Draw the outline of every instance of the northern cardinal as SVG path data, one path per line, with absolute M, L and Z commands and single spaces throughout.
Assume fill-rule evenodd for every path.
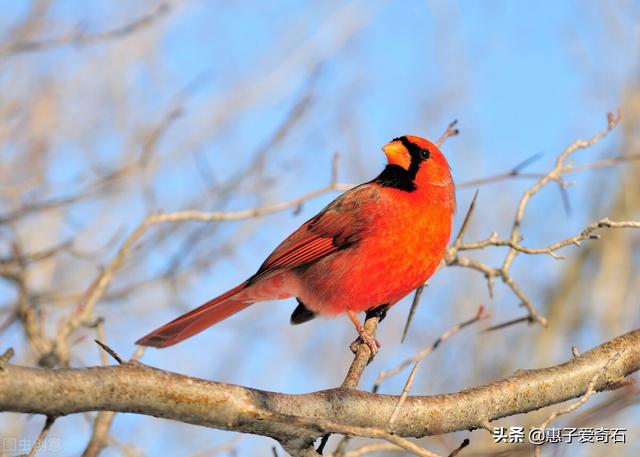
M 407 294 L 421 285 L 434 273 L 442 259 L 450 236 L 452 219 L 455 208 L 455 189 L 447 160 L 436 146 L 423 138 L 407 135 L 395 139 L 382 148 L 389 162 L 377 177 L 342 194 L 282 242 L 264 262 L 253 276 L 234 288 L 155 330 L 137 341 L 139 345 L 161 347 L 171 346 L 200 332 L 256 302 L 297 297 L 298 305 L 291 315 L 291 324 L 304 323 L 317 315 L 330 316 L 347 313 L 361 338 L 375 355 L 378 348 L 378 342 L 366 332 L 356 316 L 359 312 L 377 310 L 384 312 Z

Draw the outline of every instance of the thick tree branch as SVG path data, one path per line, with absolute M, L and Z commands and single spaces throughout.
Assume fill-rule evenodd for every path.
M 290 395 L 207 381 L 160 370 L 135 362 L 130 362 L 119 366 L 56 370 L 16 366 L 8 363 L 0 370 L 0 411 L 38 413 L 53 417 L 88 411 L 113 411 L 138 413 L 221 429 L 270 436 L 297 449 L 328 432 L 384 438 L 388 422 L 398 402 L 398 397 L 374 394 L 348 389 L 333 389 L 301 395 Z M 445 395 L 407 397 L 393 425 L 393 437 L 418 437 L 478 428 L 490 421 L 503 417 L 526 412 L 582 396 L 589 390 L 600 391 L 620 385 L 621 378 L 640 369 L 640 330 L 634 330 L 560 365 L 543 369 L 520 371 L 509 377 L 491 384 Z M 594 384 L 593 379 L 598 373 L 602 373 Z

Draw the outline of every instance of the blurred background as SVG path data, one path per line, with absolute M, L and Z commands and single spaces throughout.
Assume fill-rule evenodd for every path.
M 51 355 L 60 326 L 76 313 L 95 279 L 113 259 L 127 236 L 151 213 L 183 210 L 236 211 L 282 202 L 326 186 L 331 180 L 333 155 L 338 154 L 338 180 L 355 184 L 374 178 L 386 162 L 380 148 L 393 137 L 411 133 L 436 140 L 455 118 L 462 133 L 442 146 L 459 184 L 456 231 L 477 188 L 480 196 L 465 240 L 485 239 L 493 230 L 508 238 L 518 199 L 535 182 L 524 175 L 481 185 L 463 184 L 505 172 L 533 156 L 525 172 L 547 172 L 562 149 L 578 138 L 587 138 L 606 127 L 606 112 L 622 108 L 623 122 L 608 138 L 574 156 L 576 165 L 640 153 L 640 3 L 636 1 L 506 2 L 382 1 L 229 2 L 197 0 L 118 2 L 108 1 L 21 0 L 3 3 L 0 28 L 0 349 L 16 348 L 16 364 L 52 366 L 100 365 L 95 326 L 79 325 L 68 335 L 69 361 Z M 518 255 L 512 269 L 514 278 L 549 321 L 549 328 L 523 324 L 484 334 L 481 328 L 525 315 L 517 297 L 498 280 L 492 298 L 481 273 L 457 267 L 444 268 L 429 282 L 405 343 L 399 343 L 410 304 L 410 296 L 392 310 L 378 333 L 383 349 L 366 371 L 361 388 L 370 389 L 377 375 L 430 344 L 448 327 L 473 316 L 482 302 L 494 317 L 456 335 L 430 356 L 419 369 L 411 394 L 446 393 L 496 380 L 520 368 L 544 367 L 570 359 L 572 345 L 583 351 L 640 326 L 639 232 L 609 229 L 600 240 L 564 248 L 560 262 L 548 256 Z M 124 357 L 133 355 L 136 338 L 248 278 L 281 240 L 338 194 L 330 191 L 285 211 L 240 221 L 167 223 L 150 227 L 125 260 L 91 314 L 107 344 Z M 339 386 L 352 358 L 348 345 L 356 335 L 348 318 L 320 319 L 293 328 L 288 322 L 294 300 L 259 304 L 177 346 L 163 350 L 147 350 L 140 360 L 156 367 L 213 380 L 290 393 L 301 393 Z M 539 247 L 579 233 L 587 224 L 605 217 L 622 221 L 640 218 L 640 161 L 628 160 L 570 175 L 566 199 L 554 184 L 533 198 L 522 225 L 523 245 Z M 120 413 L 113 420 L 104 456 L 149 456 L 272 455 L 272 440 Z M 553 426 L 627 427 L 627 445 L 546 445 L 542 455 L 587 456 L 640 456 L 640 398 L 636 387 L 594 396 L 580 410 L 554 421 Z M 494 444 L 488 433 L 480 431 L 420 439 L 426 448 L 446 455 L 468 436 L 472 442 L 463 455 L 530 455 L 530 447 Z M 93 431 L 94 413 L 57 419 L 50 433 L 59 448 L 44 448 L 41 455 L 81 455 Z M 44 418 L 5 413 L 0 418 L 0 435 L 34 442 Z M 528 415 L 505 418 L 495 425 L 538 426 L 556 406 Z M 505 255 L 504 248 L 490 248 L 469 255 L 498 267 Z M 404 374 L 384 382 L 381 393 L 399 394 L 406 378 Z M 339 438 L 334 436 L 326 449 L 333 450 Z

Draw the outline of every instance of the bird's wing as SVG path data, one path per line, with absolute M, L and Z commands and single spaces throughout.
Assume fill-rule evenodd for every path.
M 248 281 L 252 282 L 279 271 L 291 269 L 305 265 L 342 250 L 354 246 L 360 241 L 367 226 L 371 222 L 370 211 L 362 210 L 377 200 L 379 195 L 376 184 L 365 184 L 352 189 L 336 199 L 313 218 L 305 223 L 300 228 L 281 243 L 264 262 L 257 273 Z

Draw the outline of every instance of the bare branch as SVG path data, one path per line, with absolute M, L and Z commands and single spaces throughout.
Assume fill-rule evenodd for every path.
M 108 443 L 109 439 L 109 431 L 112 425 L 116 413 L 112 411 L 100 411 L 94 419 L 92 433 L 89 441 L 83 452 L 82 457 L 97 457 Z M 100 341 L 105 339 L 104 330 L 101 320 L 97 327 L 97 331 L 98 339 L 94 341 L 104 350 L 100 352 L 101 360 L 103 366 L 108 366 L 106 354 L 108 354 L 120 364 L 125 363 L 115 351 L 105 344 Z M 140 347 L 135 352 L 131 358 L 131 362 L 136 363 L 143 354 L 144 348 Z
M 10 360 L 15 354 L 15 352 L 13 348 L 8 348 L 0 357 L 0 371 L 3 371 L 8 364 Z
M 565 162 L 576 150 L 587 148 L 595 144 L 610 133 L 613 128 L 617 125 L 620 119 L 620 112 L 616 118 L 610 112 L 607 117 L 608 124 L 606 129 L 598 133 L 589 140 L 577 140 L 565 149 L 558 157 L 556 161 L 555 167 L 551 170 L 522 195 L 517 208 L 514 222 L 511 233 L 510 241 L 515 244 L 520 240 L 520 234 L 519 230 L 525 211 L 530 199 L 542 188 L 550 182 L 555 181 L 560 181 L 565 171 L 571 169 L 571 165 L 567 165 Z M 512 247 L 503 263 L 503 269 L 508 270 L 517 252 Z
M 97 457 L 107 444 L 109 435 L 109 431 L 115 417 L 116 412 L 106 411 L 100 411 L 94 420 L 92 433 L 88 443 L 81 457 Z
M 605 375 L 608 369 L 615 360 L 619 357 L 620 353 L 615 353 L 610 358 L 602 369 L 602 370 L 595 374 L 591 380 L 584 395 L 577 401 L 561 409 L 550 414 L 538 428 L 544 430 L 547 428 L 551 421 L 561 415 L 567 414 L 575 410 L 587 402 L 590 397 L 596 393 L 595 386 L 599 377 Z M 540 457 L 541 445 L 538 444 L 534 446 L 534 457 Z
M 447 456 L 450 457 L 454 457 L 458 455 L 462 450 L 470 444 L 470 440 L 468 439 L 464 439 L 462 443 L 454 450 Z
M 455 120 L 454 119 L 447 127 L 445 131 L 437 141 L 435 142 L 436 146 L 441 147 L 447 139 L 453 136 L 457 136 L 460 133 L 458 128 L 456 128 L 457 122 L 459 121 Z
M 491 326 L 483 330 L 483 332 L 490 332 L 506 328 L 517 324 L 526 322 L 528 323 L 532 323 L 532 319 L 531 319 L 530 315 L 526 315 L 526 316 L 514 319 L 501 323 Z
M 464 229 L 456 239 L 455 243 L 448 249 L 445 261 L 449 265 L 456 265 L 474 269 L 483 273 L 487 280 L 490 293 L 492 293 L 493 280 L 497 277 L 502 279 L 503 283 L 509 287 L 515 296 L 519 298 L 521 304 L 527 309 L 530 321 L 546 326 L 547 322 L 546 318 L 539 313 L 530 299 L 512 277 L 510 271 L 513 261 L 518 253 L 537 254 L 547 254 L 557 259 L 561 258 L 555 251 L 571 244 L 579 245 L 580 241 L 593 238 L 592 232 L 600 227 L 637 227 L 640 223 L 632 221 L 618 223 L 605 219 L 590 225 L 577 236 L 557 242 L 543 248 L 528 248 L 521 245 L 520 227 L 529 201 L 538 191 L 551 182 L 556 182 L 564 189 L 564 183 L 561 178 L 572 169 L 571 165 L 566 163 L 567 159 L 578 150 L 590 147 L 609 134 L 614 127 L 619 123 L 621 116 L 619 111 L 616 117 L 610 112 L 607 117 L 607 127 L 588 140 L 578 140 L 571 144 L 558 156 L 554 167 L 525 192 L 519 201 L 514 218 L 509 239 L 501 240 L 495 232 L 489 238 L 475 243 L 466 243 L 462 241 Z M 491 267 L 481 262 L 469 258 L 459 257 L 458 252 L 466 250 L 482 249 L 489 246 L 504 246 L 509 247 L 507 253 L 500 267 Z M 462 228 L 468 224 L 471 211 L 469 211 Z M 513 170 L 517 173 L 522 164 Z
M 414 317 L 416 311 L 420 301 L 423 291 L 427 284 L 425 283 L 417 288 L 414 293 L 409 313 L 406 320 L 401 339 L 401 344 L 405 340 Z
M 50 370 L 7 365 L 0 375 L 0 410 L 57 416 L 87 411 L 101 411 L 134 412 L 217 428 L 269 436 L 284 442 L 295 440 L 309 442 L 329 432 L 391 439 L 383 430 L 395 408 L 399 397 L 373 394 L 349 389 L 335 389 L 300 395 L 290 395 L 255 390 L 239 386 L 206 381 L 156 369 L 137 363 L 127 363 L 119 366 Z M 537 409 L 584 395 L 588 391 L 594 376 L 601 373 L 592 387 L 595 392 L 613 387 L 624 377 L 640 369 L 640 330 L 634 330 L 558 366 L 534 370 L 522 370 L 509 377 L 491 384 L 452 394 L 429 396 L 408 396 L 394 425 L 393 443 L 407 449 L 406 444 L 396 439 L 403 437 L 417 437 L 478 428 L 488 421 Z M 613 356 L 619 353 L 618 357 L 602 372 Z
M 420 361 L 421 360 L 417 360 L 414 364 L 412 369 L 406 381 L 400 396 L 397 404 L 392 414 L 389 419 L 387 426 L 390 431 L 393 431 L 393 425 L 399 413 L 402 406 L 406 400 L 415 377 Z
M 386 380 L 398 374 L 407 367 L 412 364 L 414 364 L 414 370 L 418 362 L 426 357 L 439 347 L 440 344 L 464 328 L 488 317 L 488 314 L 484 311 L 484 306 L 480 305 L 475 316 L 472 318 L 455 325 L 446 331 L 436 339 L 436 341 L 426 348 L 409 358 L 405 360 L 392 370 L 380 372 L 374 384 L 372 392 L 376 393 L 379 389 L 380 385 Z
M 120 364 L 124 363 L 123 359 L 111 348 L 104 343 L 97 339 L 96 338 L 95 342 L 108 354 L 118 363 Z
M 459 246 L 462 245 L 462 240 L 467 230 L 472 216 L 474 212 L 477 199 L 479 192 L 477 189 L 470 204 L 460 229 L 455 239 L 454 238 L 453 246 L 456 246 L 460 250 Z
M 532 254 L 547 254 L 558 260 L 565 258 L 554 252 L 570 245 L 580 246 L 581 241 L 592 239 L 599 239 L 599 235 L 594 235 L 593 232 L 601 228 L 640 228 L 640 221 L 612 221 L 608 218 L 604 218 L 587 226 L 581 233 L 575 236 L 553 243 L 548 246 L 540 248 L 531 248 L 523 246 L 517 242 L 515 243 L 510 240 L 499 239 L 497 233 L 493 233 L 489 238 L 477 242 L 469 243 L 460 243 L 457 247 L 458 251 L 482 249 L 491 246 L 507 246 L 521 253 Z
M 35 41 L 27 41 L 10 43 L 0 47 L 0 55 L 24 54 L 68 45 L 83 45 L 108 41 L 125 37 L 152 25 L 159 19 L 170 12 L 170 7 L 169 3 L 162 3 L 154 9 L 154 10 L 135 20 L 125 25 L 101 32 L 89 34 L 81 30 L 57 37 Z
M 50 429 L 55 421 L 55 417 L 47 416 L 43 427 L 29 453 L 26 457 L 34 457 L 40 449 L 44 440 L 49 432 Z

